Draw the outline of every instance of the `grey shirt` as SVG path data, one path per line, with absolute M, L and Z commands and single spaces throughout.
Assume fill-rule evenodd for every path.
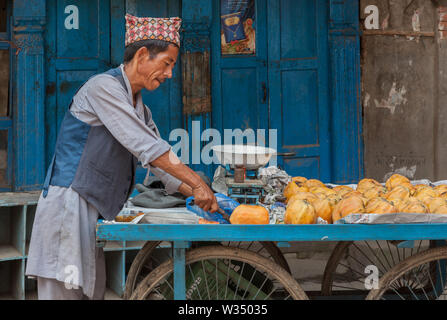
M 98 211 L 71 188 L 55 186 L 49 186 L 47 198 L 40 197 L 37 207 L 31 237 L 26 270 L 26 275 L 55 279 L 82 287 L 85 295 L 92 297 L 96 278 L 95 271 L 96 222 L 99 215 Z M 151 167 L 150 163 L 161 155 L 170 150 L 170 145 L 162 139 L 149 111 L 149 127 L 144 122 L 144 106 L 140 93 L 137 97 L 136 106 L 133 108 L 133 100 L 129 81 L 121 64 L 121 68 L 127 88 L 127 92 L 114 77 L 102 74 L 89 79 L 73 98 L 73 103 L 70 110 L 75 117 L 93 126 L 104 125 L 119 142 L 142 162 L 142 166 L 152 171 L 165 185 L 169 194 L 177 191 L 181 181 L 158 168 Z

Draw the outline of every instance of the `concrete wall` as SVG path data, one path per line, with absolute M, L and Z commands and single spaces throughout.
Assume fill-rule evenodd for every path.
M 444 22 L 447 18 L 447 9 L 436 1 L 420 0 L 361 0 L 360 15 L 364 31 L 362 38 L 362 85 L 365 176 L 383 181 L 396 171 L 413 179 L 427 178 L 433 180 L 447 179 L 447 26 Z M 376 5 L 379 10 L 379 30 L 365 30 L 364 20 L 369 15 L 364 12 L 367 5 Z

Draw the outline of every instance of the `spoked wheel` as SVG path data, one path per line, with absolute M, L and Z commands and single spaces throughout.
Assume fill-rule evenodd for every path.
M 447 251 L 447 247 L 440 247 L 425 251 L 410 257 L 395 266 L 384 275 L 379 281 L 379 288 L 371 290 L 367 297 L 367 300 L 391 299 L 408 300 L 447 300 L 447 290 L 446 281 L 447 275 L 446 271 Z
M 256 300 L 279 299 L 291 299 L 308 300 L 307 296 L 292 276 L 288 272 L 271 260 L 251 251 L 233 247 L 215 246 L 208 246 L 190 250 L 186 254 L 185 260 L 186 266 L 185 272 L 186 300 Z M 173 259 L 165 262 L 150 273 L 138 284 L 131 296 L 131 300 L 144 300 L 163 299 L 169 300 L 174 299 Z
M 366 297 L 367 293 L 365 286 L 365 280 L 371 273 L 371 266 L 376 267 L 380 277 L 386 273 L 393 267 L 411 256 L 429 249 L 434 246 L 434 242 L 427 240 L 415 240 L 411 248 L 399 248 L 397 245 L 400 241 L 386 241 L 377 240 L 373 241 L 347 241 L 339 242 L 334 249 L 326 265 L 323 277 L 322 288 L 322 296 L 330 296 L 336 291 L 345 294 L 354 294 L 360 297 Z
M 171 250 L 168 242 L 154 241 L 148 241 L 138 253 L 133 261 L 127 277 L 123 299 L 129 299 L 138 283 L 149 273 L 164 262 L 172 258 Z M 192 248 L 196 248 L 205 245 L 221 245 L 225 247 L 232 247 L 244 249 L 254 252 L 273 261 L 284 269 L 290 273 L 289 265 L 278 247 L 272 242 L 264 241 L 262 242 L 196 242 L 192 244 Z

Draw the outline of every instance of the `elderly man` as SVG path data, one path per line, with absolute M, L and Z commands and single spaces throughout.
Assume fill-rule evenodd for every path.
M 172 72 L 178 57 L 180 42 L 179 30 L 181 22 L 180 18 L 142 18 L 126 15 L 126 36 L 124 64 L 116 68 L 90 78 L 76 93 L 62 122 L 53 157 L 37 207 L 29 251 L 26 274 L 38 278 L 38 299 L 103 299 L 105 290 L 105 267 L 103 251 L 96 247 L 95 227 L 99 217 L 111 220 L 119 213 L 132 190 L 137 159 L 161 179 L 169 193 L 178 191 L 187 196 L 193 195 L 197 205 L 208 211 L 215 212 L 218 208 L 214 194 L 200 177 L 178 159 L 167 142 L 161 138 L 148 107 L 142 103 L 141 89 L 155 90 L 167 79 L 172 78 Z

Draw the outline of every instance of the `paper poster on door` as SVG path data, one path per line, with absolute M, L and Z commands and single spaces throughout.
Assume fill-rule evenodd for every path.
M 221 0 L 221 50 L 223 55 L 240 54 L 255 54 L 255 7 L 254 0 Z

